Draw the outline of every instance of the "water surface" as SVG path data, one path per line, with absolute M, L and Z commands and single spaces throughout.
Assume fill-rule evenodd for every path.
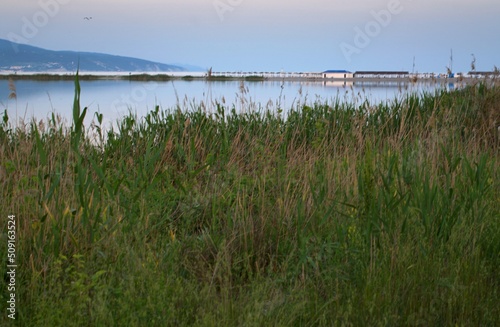
M 349 102 L 362 103 L 367 100 L 372 103 L 390 101 L 409 92 L 433 91 L 440 88 L 452 89 L 461 86 L 452 84 L 428 83 L 379 83 L 351 84 L 340 82 L 286 82 L 276 81 L 252 82 L 232 81 L 176 80 L 164 82 L 150 82 L 115 80 L 98 80 L 94 81 L 81 81 L 81 105 L 89 109 L 87 124 L 95 112 L 103 113 L 106 122 L 110 123 L 132 111 L 139 116 L 143 116 L 158 105 L 163 109 L 172 109 L 191 110 L 201 106 L 208 111 L 213 110 L 216 103 L 223 103 L 229 107 L 235 106 L 238 111 L 272 109 L 280 108 L 285 111 L 300 104 L 340 100 Z M 29 120 L 34 117 L 38 120 L 48 118 L 55 111 L 69 122 L 71 120 L 74 91 L 74 81 L 41 81 L 21 80 L 15 81 L 17 99 L 9 99 L 9 81 L 0 79 L 0 107 L 2 111 L 6 109 L 12 121 Z

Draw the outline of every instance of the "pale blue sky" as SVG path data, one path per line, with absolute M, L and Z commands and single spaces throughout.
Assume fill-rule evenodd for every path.
M 49 49 L 101 52 L 141 58 L 166 63 L 185 63 L 213 69 L 217 71 L 320 71 L 328 69 L 369 70 L 412 70 L 415 56 L 415 70 L 421 72 L 445 72 L 452 48 L 454 57 L 453 68 L 456 72 L 468 72 L 474 53 L 477 70 L 492 70 L 495 65 L 500 66 L 500 1 L 495 0 L 289 0 L 44 0 L 2 0 L 0 6 L 0 37 Z

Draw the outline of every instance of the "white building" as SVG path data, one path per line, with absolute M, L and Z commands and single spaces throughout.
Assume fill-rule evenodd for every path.
M 348 71 L 344 70 L 327 70 L 322 73 L 322 77 L 326 79 L 342 79 L 353 78 L 354 74 Z

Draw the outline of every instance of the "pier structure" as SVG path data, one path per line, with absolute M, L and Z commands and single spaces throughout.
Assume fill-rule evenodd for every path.
M 456 73 L 451 75 L 444 73 L 411 73 L 407 71 L 357 71 L 353 73 L 345 70 L 327 70 L 322 72 L 286 72 L 282 71 L 278 72 L 262 71 L 237 71 L 211 72 L 211 77 L 218 78 L 253 78 L 267 80 L 286 80 L 293 81 L 297 80 L 304 81 L 333 81 L 346 83 L 353 82 L 405 82 L 428 81 L 456 81 L 480 79 L 495 79 L 500 78 L 500 73 L 496 72 L 480 72 Z

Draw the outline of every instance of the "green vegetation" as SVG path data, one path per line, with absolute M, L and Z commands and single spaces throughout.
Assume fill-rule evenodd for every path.
M 241 77 L 231 76 L 225 75 L 221 75 L 213 76 L 215 75 L 211 75 L 206 77 L 206 80 L 211 81 L 236 81 L 240 80 L 251 81 L 256 81 L 260 82 L 261 81 L 265 81 L 266 79 L 265 77 L 258 75 L 252 75 Z
M 213 76 L 215 75 L 210 75 L 206 77 L 206 80 L 211 81 L 232 81 L 241 80 L 241 78 L 239 78 L 232 76 L 223 75 L 219 75 Z
M 62 74 L 47 74 L 41 73 L 39 74 L 16 74 L 0 75 L 0 79 L 17 80 L 24 80 L 47 81 L 60 80 L 65 81 L 72 81 L 76 78 L 74 73 Z M 130 76 L 108 76 L 86 75 L 82 75 L 84 76 L 79 76 L 79 80 L 89 80 L 110 79 L 108 78 L 117 79 L 128 79 Z
M 72 127 L 64 126 L 56 115 L 47 121 L 13 126 L 5 113 L 0 128 L 0 174 L 2 218 L 1 257 L 6 258 L 7 214 L 17 215 L 17 298 L 18 322 L 24 326 L 335 326 L 500 326 L 499 298 L 500 250 L 500 158 L 499 153 L 500 89 L 481 84 L 460 91 L 408 96 L 388 104 L 316 103 L 293 108 L 288 113 L 252 112 L 242 113 L 218 103 L 213 114 L 202 110 L 162 111 L 158 107 L 143 118 L 130 115 L 119 121 L 115 130 L 103 131 L 101 114 L 95 114 L 95 124 L 86 128 L 81 124 L 87 112 L 79 106 L 79 81 L 76 77 Z M 1 291 L 2 325 L 11 322 L 6 313 L 7 291 Z
M 135 81 L 169 81 L 175 79 L 175 77 L 171 75 L 163 74 L 152 75 L 150 74 L 132 74 L 127 77 L 123 77 Z
M 265 81 L 265 77 L 258 75 L 249 75 L 251 76 L 246 76 L 244 79 L 247 81 Z
M 93 81 L 94 80 L 120 80 L 143 81 L 167 81 L 174 80 L 180 78 L 171 75 L 165 74 L 159 74 L 155 75 L 149 74 L 139 74 L 119 75 L 113 75 L 113 72 L 109 72 L 109 75 L 79 75 L 79 80 Z M 32 80 L 43 81 L 60 80 L 71 81 L 75 79 L 75 74 L 71 73 L 66 74 L 36 74 L 28 75 L 18 74 L 0 75 L 0 79 L 19 80 Z

